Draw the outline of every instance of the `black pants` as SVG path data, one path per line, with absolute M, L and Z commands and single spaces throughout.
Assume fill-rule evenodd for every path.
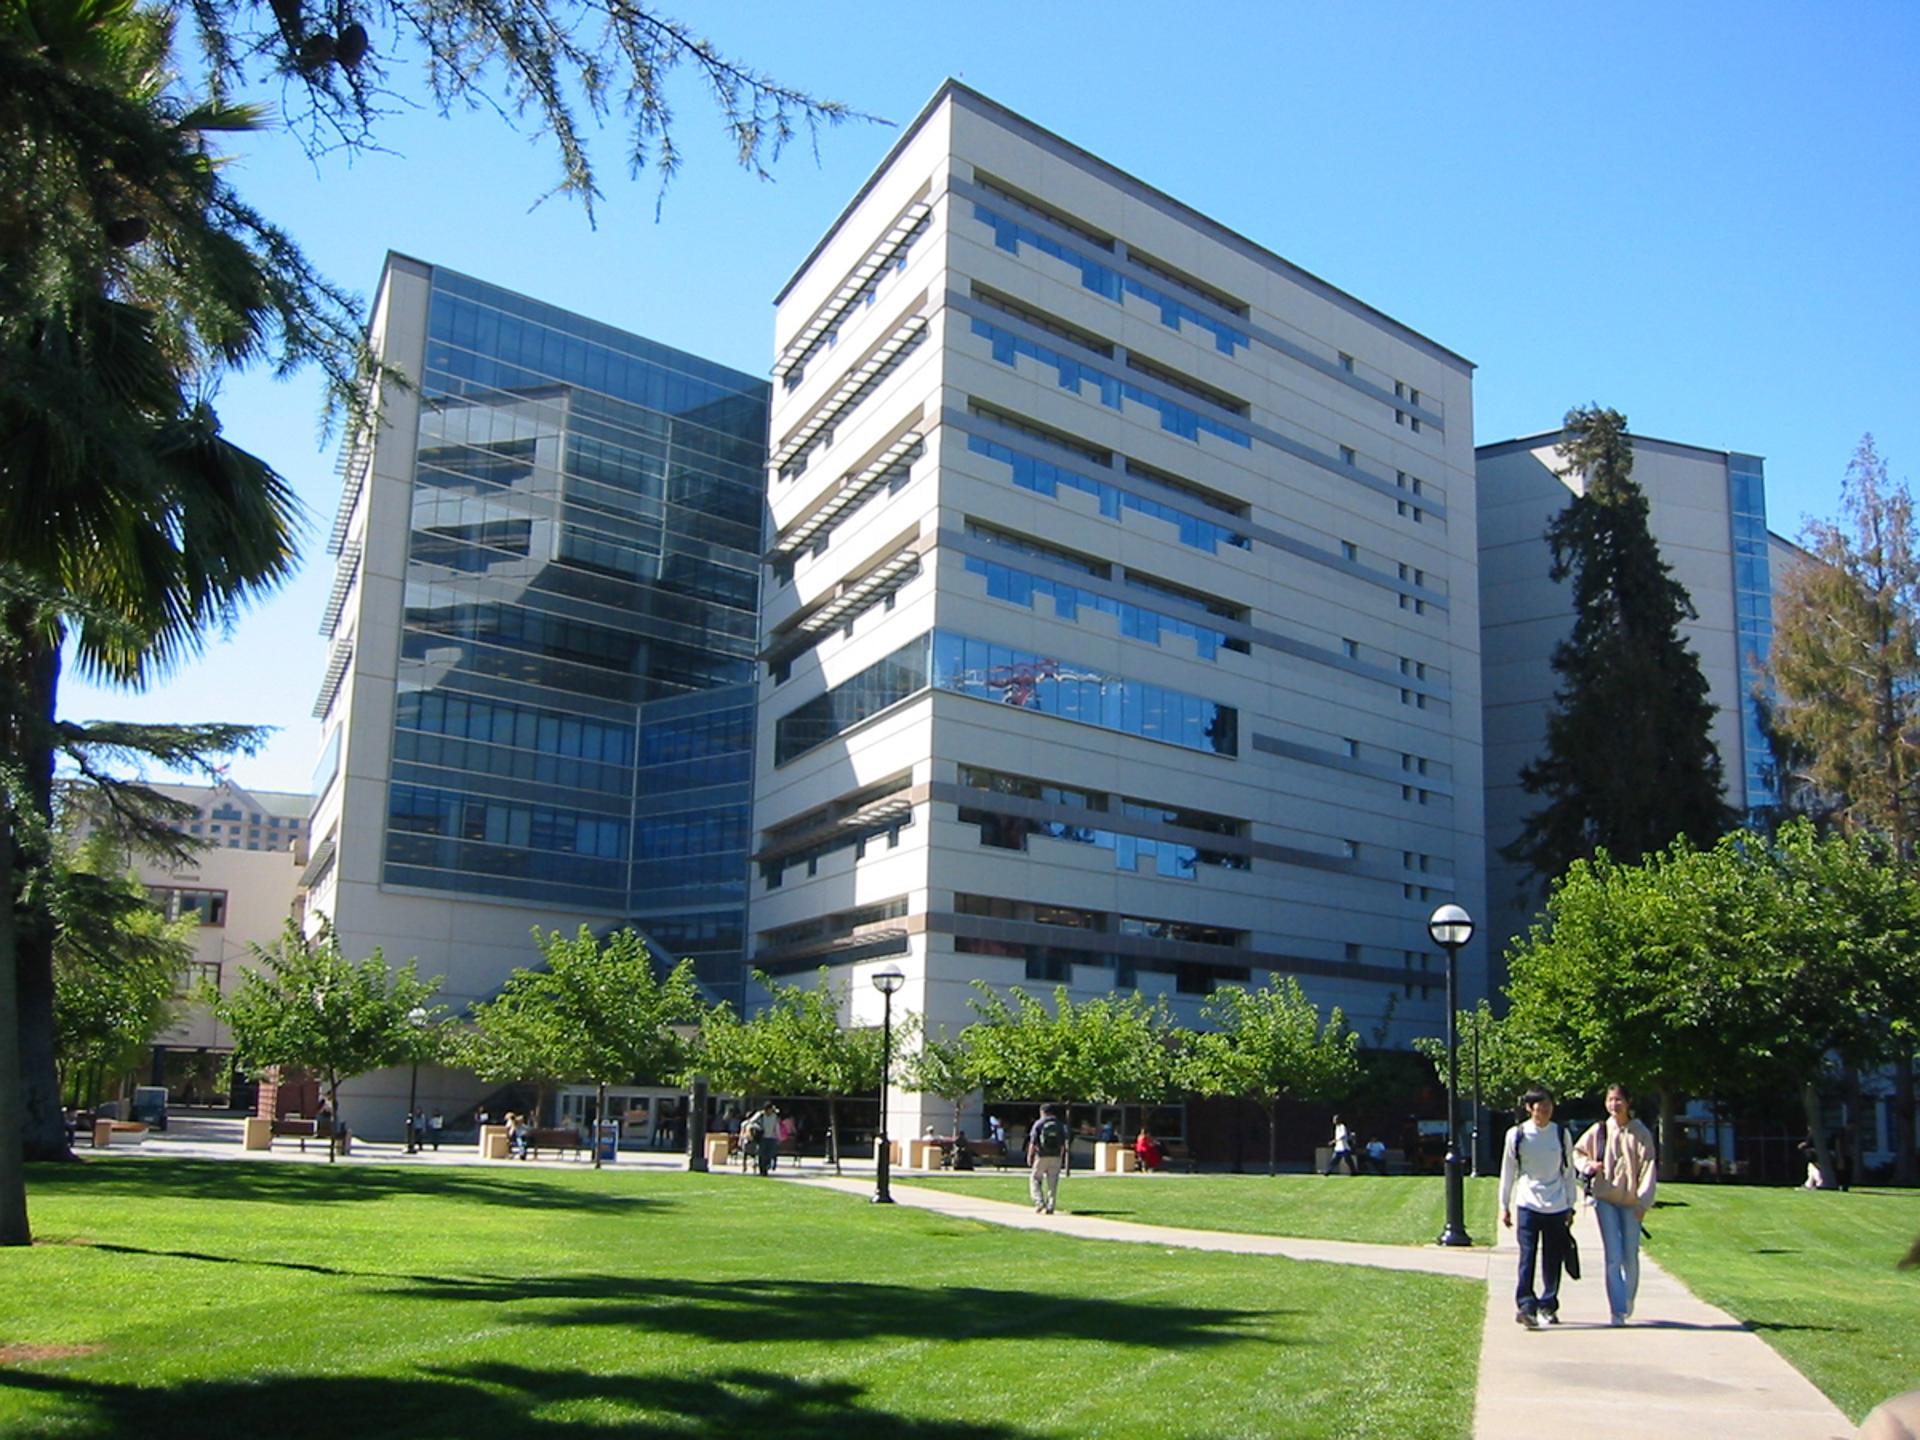
M 1334 1151 L 1330 1157 L 1329 1163 L 1323 1175 L 1330 1176 L 1343 1162 L 1347 1167 L 1348 1173 L 1353 1176 L 1358 1176 L 1360 1172 L 1354 1152 L 1350 1149 L 1346 1151 Z
M 1522 1207 L 1516 1213 L 1516 1233 L 1519 1252 L 1517 1285 L 1515 1294 L 1517 1308 L 1522 1313 L 1546 1315 L 1556 1314 L 1559 1307 L 1558 1296 L 1565 1256 L 1568 1231 L 1568 1211 L 1545 1213 Z M 1540 1293 L 1535 1299 L 1535 1271 L 1536 1253 L 1540 1260 Z

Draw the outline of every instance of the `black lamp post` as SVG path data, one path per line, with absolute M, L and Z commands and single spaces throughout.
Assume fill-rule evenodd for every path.
M 429 1020 L 429 1015 L 425 1008 L 417 1006 L 408 1011 L 406 1019 L 415 1032 L 406 1125 L 407 1137 L 405 1154 L 418 1154 L 417 1099 L 417 1089 L 420 1037 L 424 1032 Z
M 690 1173 L 708 1173 L 710 1168 L 706 1148 L 706 1133 L 708 1122 L 708 1083 L 704 1074 L 695 1073 L 690 1076 L 684 1123 L 687 1168 Z M 681 1041 L 688 1051 L 692 1051 L 699 1037 L 699 1026 L 695 1024 L 675 1024 L 668 1027 Z
M 888 1135 L 887 1116 L 891 1050 L 891 998 L 904 985 L 905 975 L 896 965 L 889 965 L 871 975 L 873 986 L 883 995 L 883 1045 L 880 1090 L 880 1123 L 876 1156 L 877 1182 L 872 1204 L 895 1204 L 890 1193 L 890 1143 Z
M 1430 937 L 1445 950 L 1447 957 L 1446 1019 L 1447 1077 L 1447 1151 L 1445 1159 L 1446 1225 L 1437 1241 L 1441 1246 L 1462 1247 L 1473 1244 L 1464 1224 L 1462 1161 L 1459 1153 L 1456 1097 L 1458 1077 L 1457 1054 L 1458 952 L 1471 938 L 1475 929 L 1471 916 L 1460 906 L 1449 904 L 1435 910 L 1427 923 Z

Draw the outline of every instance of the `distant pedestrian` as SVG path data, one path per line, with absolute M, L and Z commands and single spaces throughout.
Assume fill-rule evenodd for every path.
M 1003 1123 L 996 1115 L 989 1115 L 987 1120 L 988 1132 L 987 1138 L 1004 1147 L 1006 1143 L 1006 1133 Z
M 444 1116 L 442 1111 L 437 1108 L 432 1112 L 428 1121 L 428 1132 L 433 1151 L 438 1151 L 444 1125 Z
M 1549 1091 L 1536 1085 L 1520 1099 L 1528 1117 L 1506 1132 L 1499 1186 L 1501 1225 L 1516 1229 L 1519 1251 L 1516 1291 L 1517 1322 L 1532 1330 L 1542 1322 L 1558 1324 L 1558 1293 L 1567 1252 L 1576 1186 L 1570 1145 L 1563 1128 L 1553 1121 L 1554 1101 Z M 1538 1296 L 1535 1292 L 1536 1257 L 1539 1261 L 1540 1283 Z
M 750 1114 L 742 1124 L 743 1149 L 756 1165 L 757 1173 L 762 1176 L 768 1175 L 776 1168 L 779 1143 L 779 1128 L 780 1116 L 776 1107 L 770 1104 Z
M 1338 1114 L 1334 1118 L 1330 1158 L 1323 1176 L 1330 1176 L 1339 1165 L 1345 1164 L 1350 1175 L 1355 1176 L 1359 1174 L 1351 1132 Z
M 1624 1085 L 1614 1083 L 1606 1092 L 1607 1119 L 1588 1128 L 1574 1147 L 1574 1165 L 1584 1179 L 1599 1222 L 1604 1247 L 1606 1286 L 1612 1326 L 1623 1326 L 1632 1315 L 1637 1292 L 1642 1221 L 1652 1205 L 1656 1187 L 1656 1153 L 1652 1135 L 1643 1123 L 1631 1116 L 1631 1095 Z
M 1044 1105 L 1028 1137 L 1026 1158 L 1030 1166 L 1030 1193 L 1037 1213 L 1051 1214 L 1055 1211 L 1060 1180 L 1067 1162 L 1068 1132 L 1052 1105 Z
M 1387 1146 L 1377 1135 L 1368 1141 L 1365 1150 L 1367 1161 L 1376 1174 L 1383 1177 L 1388 1174 L 1387 1163 Z

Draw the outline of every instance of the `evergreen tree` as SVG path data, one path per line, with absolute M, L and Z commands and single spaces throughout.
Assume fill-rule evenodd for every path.
M 1780 753 L 1791 758 L 1782 780 L 1789 797 L 1811 797 L 1818 809 L 1849 831 L 1880 835 L 1898 860 L 1911 866 L 1920 847 L 1920 543 L 1915 534 L 1912 496 L 1905 482 L 1893 482 L 1870 434 L 1862 438 L 1843 480 L 1841 521 L 1809 523 L 1802 539 L 1812 558 L 1775 576 L 1774 633 L 1770 666 L 1776 692 L 1771 718 Z M 1894 1050 L 1896 1170 L 1903 1184 L 1914 1179 L 1915 1026 L 1889 1019 Z
M 1735 818 L 1722 799 L 1724 770 L 1709 733 L 1714 712 L 1698 659 L 1679 634 L 1680 623 L 1697 616 L 1689 596 L 1662 560 L 1648 524 L 1649 503 L 1631 477 L 1634 456 L 1624 414 L 1589 406 L 1568 412 L 1558 454 L 1579 489 L 1546 531 L 1555 582 L 1571 582 L 1575 617 L 1573 632 L 1555 648 L 1551 665 L 1560 679 L 1543 755 L 1521 772 L 1523 788 L 1547 802 L 1527 818 L 1521 836 L 1503 852 L 1548 882 L 1600 849 L 1629 859 L 1660 850 L 1681 834 L 1709 845 Z

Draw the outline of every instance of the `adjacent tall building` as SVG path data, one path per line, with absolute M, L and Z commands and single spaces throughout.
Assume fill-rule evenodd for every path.
M 313 712 L 324 721 L 307 879 L 309 912 L 330 918 L 352 956 L 380 947 L 396 962 L 415 955 L 456 1005 L 491 995 L 513 967 L 532 962 L 531 928 L 636 925 L 666 958 L 690 956 L 715 994 L 738 997 L 743 948 L 757 601 L 768 389 L 764 381 L 445 269 L 391 255 L 374 306 L 374 349 L 412 384 L 377 387 L 377 430 L 343 455 L 343 495 L 330 546 L 338 568 L 322 625 L 333 651 Z
M 938 93 L 779 296 L 769 482 L 772 530 L 763 618 L 754 822 L 753 960 L 778 975 L 832 966 L 851 978 L 860 1018 L 878 1018 L 867 974 L 885 960 L 906 971 L 905 1005 L 935 1026 L 965 1023 L 970 981 L 1164 993 L 1186 1021 L 1215 985 L 1294 973 L 1320 1002 L 1340 1004 L 1370 1041 L 1434 1032 L 1443 1009 L 1443 963 L 1424 921 L 1445 900 L 1484 910 L 1480 663 L 1471 365 L 1451 350 L 957 83 Z
M 1481 621 L 1486 713 L 1487 863 L 1491 955 L 1501 957 L 1508 939 L 1528 929 L 1544 897 L 1525 865 L 1506 860 L 1500 852 L 1518 837 L 1526 816 L 1543 802 L 1521 788 L 1520 772 L 1543 753 L 1548 719 L 1558 682 L 1551 668 L 1552 650 L 1573 628 L 1570 586 L 1552 581 L 1545 530 L 1583 483 L 1554 453 L 1563 436 L 1558 431 L 1479 447 L 1478 454 Z M 1760 457 L 1635 436 L 1633 478 L 1649 498 L 1650 528 L 1675 578 L 1687 588 L 1698 614 L 1681 632 L 1697 656 L 1717 712 L 1712 737 L 1724 765 L 1727 804 L 1741 811 L 1772 805 L 1778 797 L 1758 705 L 1772 636 L 1772 563 L 1792 546 L 1767 531 L 1764 464 Z

